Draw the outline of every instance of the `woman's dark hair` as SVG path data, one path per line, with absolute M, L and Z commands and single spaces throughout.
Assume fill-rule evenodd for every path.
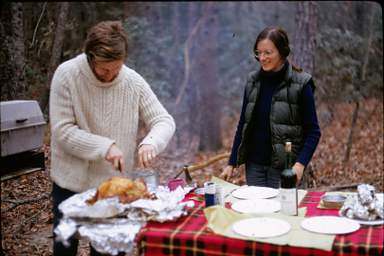
M 282 57 L 286 60 L 290 53 L 289 41 L 287 33 L 281 28 L 279 27 L 267 27 L 258 35 L 254 45 L 254 54 L 257 50 L 257 46 L 259 42 L 265 39 L 268 39 L 272 41 Z M 302 70 L 301 68 L 291 63 L 293 69 L 299 72 L 303 71 Z M 259 58 L 258 58 L 255 53 L 255 58 L 259 61 Z
M 259 42 L 265 39 L 268 39 L 272 41 L 282 57 L 286 59 L 288 56 L 290 52 L 288 35 L 287 34 L 284 30 L 278 27 L 267 27 L 258 35 L 254 45 L 254 52 L 258 51 L 257 50 L 257 46 Z M 259 60 L 257 57 L 255 58 Z

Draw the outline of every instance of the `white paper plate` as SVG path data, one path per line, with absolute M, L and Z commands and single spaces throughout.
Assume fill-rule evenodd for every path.
M 279 194 L 279 190 L 277 189 L 267 187 L 249 186 L 244 186 L 237 189 L 232 192 L 232 196 L 241 199 L 260 199 L 271 198 L 276 196 Z
M 328 234 L 345 234 L 354 232 L 360 228 L 360 224 L 353 220 L 347 218 L 334 216 L 315 216 L 317 217 L 312 217 L 305 219 L 301 223 L 301 227 L 306 230 L 317 233 Z
M 279 201 L 270 199 L 252 199 L 248 200 L 243 200 L 235 202 L 231 207 L 234 210 L 241 213 L 271 213 L 279 211 L 281 207 L 281 205 Z
M 370 226 L 379 225 L 383 225 L 384 223 L 384 219 L 374 220 L 370 221 L 366 220 L 354 219 L 353 220 L 358 222 L 359 224 L 364 225 Z
M 282 235 L 289 232 L 292 226 L 287 222 L 283 220 L 273 218 L 265 217 L 259 217 L 257 218 L 251 218 L 238 221 L 234 223 L 232 227 L 234 232 L 240 235 L 248 237 L 265 238 L 273 237 Z
M 372 220 L 372 221 L 357 219 L 353 218 L 352 220 L 357 221 L 359 224 L 364 225 L 370 226 L 379 225 L 383 225 L 384 223 L 384 219 Z M 347 217 L 344 214 L 340 214 L 340 216 L 345 217 Z

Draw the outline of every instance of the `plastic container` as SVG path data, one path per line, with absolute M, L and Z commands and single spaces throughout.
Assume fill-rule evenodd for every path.
M 159 175 L 157 171 L 153 170 L 138 170 L 140 171 L 136 171 L 133 175 L 133 178 L 142 178 L 146 184 L 149 191 L 155 191 L 156 189 L 159 185 Z

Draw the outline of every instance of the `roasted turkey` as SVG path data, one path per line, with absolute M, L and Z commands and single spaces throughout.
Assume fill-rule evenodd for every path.
M 148 199 L 152 199 L 152 196 L 147 189 L 146 185 L 142 179 L 131 180 L 131 179 L 123 177 L 114 176 L 103 182 L 98 188 L 96 194 L 92 198 L 87 200 L 87 204 L 93 204 L 97 201 L 103 199 L 117 196 L 119 198 L 119 202 L 124 203 L 129 203 L 139 199 L 147 198 Z

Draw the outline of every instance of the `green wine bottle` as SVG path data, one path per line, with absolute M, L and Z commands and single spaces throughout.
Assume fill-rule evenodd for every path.
M 296 184 L 297 178 L 296 172 L 292 168 L 293 165 L 292 160 L 292 146 L 291 142 L 285 142 L 285 153 L 286 157 L 285 164 L 285 169 L 282 171 L 281 176 L 280 198 L 281 206 L 281 212 L 287 215 L 298 215 L 298 197 Z

